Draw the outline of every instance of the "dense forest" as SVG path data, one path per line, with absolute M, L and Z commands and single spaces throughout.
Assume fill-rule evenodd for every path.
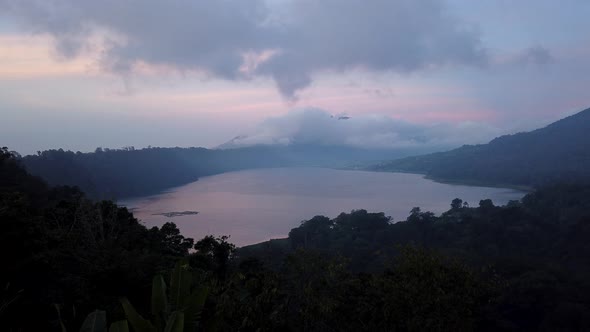
M 39 151 L 36 155 L 22 156 L 22 163 L 30 173 L 40 177 L 51 185 L 66 185 L 80 187 L 89 197 L 104 199 L 118 199 L 133 196 L 142 196 L 156 193 L 168 188 L 192 182 L 203 176 L 244 169 L 292 166 L 348 167 L 360 164 L 364 165 L 383 160 L 410 155 L 416 151 L 409 149 L 394 150 L 384 149 L 366 150 L 357 148 L 297 144 L 290 146 L 258 146 L 229 149 L 181 148 L 154 148 L 136 149 L 132 148 L 108 149 L 97 148 L 95 152 L 87 153 L 58 150 Z
M 59 311 L 66 321 L 76 313 L 86 313 L 95 308 L 111 309 L 116 298 L 124 293 L 141 301 L 145 301 L 150 288 L 146 278 L 172 267 L 175 261 L 186 254 L 193 245 L 192 239 L 184 239 L 174 224 L 166 224 L 159 228 L 148 229 L 139 223 L 125 208 L 121 208 L 109 201 L 89 201 L 79 189 L 71 187 L 49 187 L 41 180 L 28 174 L 6 148 L 0 151 L 0 219 L 2 230 L 0 234 L 0 260 L 2 267 L 0 278 L 2 290 L 0 297 L 0 330 L 33 331 L 58 330 L 55 324 L 56 315 Z
M 590 330 L 590 187 L 568 185 L 545 187 L 505 206 L 496 206 L 489 200 L 482 200 L 477 207 L 469 207 L 459 199 L 452 200 L 449 210 L 439 216 L 410 206 L 408 219 L 395 222 L 381 213 L 372 213 L 362 210 L 342 214 L 333 220 L 317 215 L 291 231 L 288 238 L 237 249 L 224 237 L 208 236 L 196 242 L 181 235 L 174 224 L 168 223 L 159 228 L 147 229 L 127 210 L 109 201 L 91 201 L 77 187 L 52 187 L 26 172 L 20 159 L 6 149 L 0 150 L 0 221 L 4 230 L 0 233 L 0 261 L 3 267 L 0 273 L 0 326 L 6 331 L 106 331 L 110 325 L 111 331 L 277 331 L 459 331 Z
M 462 147 L 451 151 L 401 159 L 369 167 L 373 170 L 414 172 L 421 173 L 438 180 L 462 181 L 473 183 L 503 185 L 517 185 L 534 187 L 556 183 L 590 183 L 590 108 L 571 116 L 563 119 L 543 128 L 528 132 L 498 137 L 487 144 Z
M 85 153 L 60 150 L 50 150 L 23 157 L 22 162 L 29 172 L 44 179 L 51 185 L 66 185 L 80 187 L 89 197 L 110 199 L 151 194 L 168 188 L 192 182 L 203 176 L 235 170 L 250 168 L 284 166 L 289 164 L 288 160 L 277 154 L 273 150 L 260 147 L 246 149 L 224 150 L 211 150 L 203 148 L 186 148 L 106 149 L 98 148 L 94 153 Z
M 413 319 L 419 314 L 422 326 L 394 325 L 371 325 L 370 330 L 417 330 L 564 331 L 584 331 L 590 328 L 590 186 L 565 185 L 546 187 L 527 195 L 520 201 L 513 201 L 504 206 L 495 206 L 491 200 L 482 200 L 477 207 L 469 207 L 459 199 L 453 200 L 448 211 L 439 216 L 413 207 L 407 220 L 395 222 L 381 213 L 372 213 L 362 210 L 342 214 L 333 220 L 319 215 L 306 221 L 289 233 L 289 238 L 242 248 L 242 255 L 259 257 L 267 266 L 281 267 L 282 257 L 301 251 L 312 252 L 322 259 L 331 259 L 345 265 L 349 274 L 338 283 L 365 281 L 367 289 L 356 289 L 349 284 L 337 295 L 324 291 L 323 300 L 344 307 L 335 309 L 335 313 L 345 309 L 346 304 L 338 301 L 346 299 L 370 308 L 368 312 L 376 314 L 382 306 L 393 309 L 376 320 L 383 324 L 392 316 L 399 315 L 405 319 Z M 385 280 L 393 282 L 408 277 L 402 285 L 386 285 L 384 289 L 374 288 Z M 429 320 L 439 316 L 449 320 L 437 326 L 427 325 Z M 458 266 L 464 269 L 461 275 L 443 276 Z M 410 268 L 410 276 L 398 275 L 400 269 Z M 416 259 L 411 267 L 406 266 L 408 259 Z M 468 322 L 472 325 L 456 326 L 451 324 Z M 358 324 L 356 328 L 362 330 L 366 325 Z M 440 266 L 430 266 L 435 260 Z M 454 278 L 446 281 L 437 278 Z M 323 292 L 319 286 L 316 291 Z

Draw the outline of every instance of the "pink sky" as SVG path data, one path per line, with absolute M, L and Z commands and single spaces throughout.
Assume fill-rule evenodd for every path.
M 488 64 L 471 66 L 430 65 L 407 73 L 393 66 L 383 69 L 375 65 L 341 65 L 317 69 L 318 63 L 310 62 L 309 82 L 295 87 L 294 97 L 285 96 L 277 88 L 275 72 L 257 71 L 284 51 L 271 49 L 260 52 L 243 52 L 244 61 L 239 68 L 240 77 L 236 79 L 215 72 L 215 56 L 207 61 L 214 61 L 211 68 L 172 63 L 166 64 L 150 60 L 150 54 L 144 54 L 146 60 L 137 60 L 129 73 L 105 70 L 104 56 L 110 42 L 125 43 L 127 37 L 122 34 L 112 34 L 106 25 L 87 36 L 83 47 L 72 57 L 56 47 L 62 36 L 40 26 L 31 31 L 18 24 L 0 25 L 0 114 L 10 126 L 0 134 L 1 143 L 26 154 L 41 149 L 63 147 L 86 151 L 98 146 L 215 146 L 256 127 L 270 117 L 284 116 L 293 109 L 318 108 L 333 114 L 346 114 L 353 117 L 383 115 L 399 121 L 426 125 L 476 123 L 497 128 L 496 132 L 505 133 L 535 128 L 590 106 L 587 88 L 590 84 L 590 44 L 579 28 L 588 25 L 584 11 L 590 7 L 586 5 L 563 7 L 563 13 L 557 13 L 550 3 L 541 3 L 538 16 L 553 15 L 556 21 L 568 22 L 561 32 L 543 24 L 547 21 L 536 17 L 521 21 L 529 13 L 516 4 L 514 10 L 521 16 L 503 18 L 503 28 L 494 25 L 503 9 L 494 3 L 486 0 L 479 5 L 459 0 L 448 1 L 450 8 L 466 22 L 477 26 L 481 40 L 491 59 Z M 466 137 L 466 143 L 481 143 L 474 138 Z M 370 26 L 370 21 L 359 24 Z M 371 57 L 371 53 L 359 55 Z

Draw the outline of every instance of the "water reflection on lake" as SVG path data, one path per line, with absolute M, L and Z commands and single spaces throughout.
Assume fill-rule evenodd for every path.
M 431 211 L 437 214 L 448 210 L 451 200 L 457 197 L 476 207 L 480 199 L 490 198 L 497 204 L 504 204 L 510 200 L 520 199 L 525 193 L 510 189 L 442 184 L 425 179 L 420 175 L 411 174 L 337 170 L 318 168 L 281 168 L 240 171 L 201 178 L 200 180 L 158 195 L 127 200 L 119 202 L 133 209 L 135 216 L 148 226 L 159 226 L 168 221 L 172 221 L 177 224 L 183 235 L 197 240 L 209 234 L 231 236 L 230 241 L 239 246 L 256 243 L 272 238 L 285 237 L 291 228 L 298 226 L 300 222 L 316 215 L 336 216 L 341 212 L 348 212 L 354 209 L 365 209 L 371 212 L 383 212 L 397 220 L 404 220 L 413 206 L 419 206 L 424 211 Z M 179 211 L 194 211 L 199 213 L 175 214 Z

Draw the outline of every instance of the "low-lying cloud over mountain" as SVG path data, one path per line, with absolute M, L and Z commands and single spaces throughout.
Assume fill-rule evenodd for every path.
M 348 0 L 295 0 L 276 1 L 254 0 L 220 0 L 214 1 L 154 0 L 132 1 L 108 0 L 0 0 L 0 12 L 14 19 L 34 33 L 49 34 L 55 38 L 57 51 L 64 57 L 75 57 L 81 50 L 96 49 L 103 68 L 109 71 L 129 74 L 143 64 L 161 66 L 182 72 L 199 71 L 211 76 L 231 80 L 248 79 L 261 76 L 273 78 L 282 95 L 289 97 L 312 82 L 314 74 L 326 71 L 342 71 L 359 68 L 375 71 L 410 72 L 428 68 L 450 65 L 479 65 L 487 63 L 488 56 L 475 29 L 449 13 L 444 2 L 440 0 L 374 0 L 370 1 Z
M 484 143 L 501 134 L 498 129 L 485 124 L 466 122 L 424 125 L 406 122 L 380 115 L 366 115 L 354 116 L 334 115 L 324 110 L 318 109 L 301 109 L 292 111 L 282 116 L 268 118 L 259 125 L 253 132 L 239 136 L 220 146 L 220 148 L 232 148 L 259 145 L 278 145 L 311 144 L 327 146 L 344 146 L 369 149 L 446 148 L 454 147 L 464 144 Z

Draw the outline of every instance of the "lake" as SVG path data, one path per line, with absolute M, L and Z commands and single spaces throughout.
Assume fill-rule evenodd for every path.
M 491 198 L 497 206 L 521 198 L 526 193 L 511 189 L 446 184 L 434 182 L 416 174 L 339 170 L 320 168 L 276 168 L 232 172 L 202 178 L 197 181 L 157 195 L 126 200 L 119 203 L 133 209 L 134 215 L 147 226 L 159 226 L 168 221 L 176 223 L 183 235 L 197 240 L 209 234 L 218 235 L 230 235 L 230 241 L 239 246 L 257 243 L 273 238 L 286 237 L 290 229 L 298 226 L 301 221 L 309 219 L 316 215 L 335 217 L 342 212 L 349 212 L 354 209 L 365 209 L 371 212 L 384 212 L 396 221 L 405 220 L 412 208 L 418 206 L 424 211 L 431 211 L 438 214 L 448 210 L 452 199 L 459 198 L 476 207 L 481 199 Z M 175 213 L 189 211 L 186 215 Z

